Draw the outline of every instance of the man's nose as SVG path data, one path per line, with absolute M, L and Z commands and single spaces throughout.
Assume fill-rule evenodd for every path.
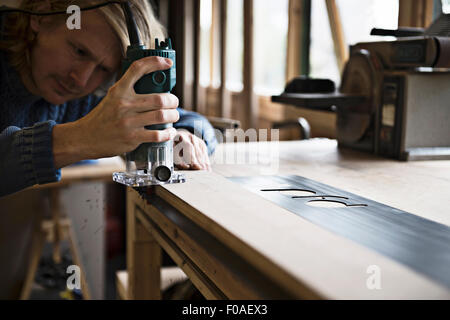
M 70 74 L 70 78 L 72 79 L 74 83 L 77 87 L 82 88 L 86 87 L 90 78 L 95 70 L 96 66 L 96 64 L 92 62 L 85 62 L 87 63 L 80 64 L 74 67 Z

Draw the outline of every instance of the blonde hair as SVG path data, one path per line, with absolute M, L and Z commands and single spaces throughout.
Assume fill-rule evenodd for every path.
M 4 27 L 3 40 L 0 41 L 0 50 L 6 51 L 9 57 L 9 63 L 19 71 L 27 71 L 31 70 L 31 53 L 36 36 L 30 26 L 30 16 L 26 14 L 18 13 L 7 15 L 8 21 L 4 21 Z M 156 38 L 164 39 L 166 35 L 165 29 L 155 16 L 151 6 L 148 0 L 129 0 L 130 5 L 138 27 L 142 42 L 149 48 L 153 48 Z M 120 41 L 123 57 L 126 53 L 126 49 L 130 43 L 124 15 L 122 9 L 119 4 L 113 4 L 96 9 L 105 17 L 107 22 L 114 31 Z M 98 4 L 105 1 L 100 0 L 23 0 L 20 6 L 21 9 L 37 11 L 35 10 L 43 4 L 50 5 L 50 11 L 65 11 L 71 5 L 77 5 L 81 7 Z

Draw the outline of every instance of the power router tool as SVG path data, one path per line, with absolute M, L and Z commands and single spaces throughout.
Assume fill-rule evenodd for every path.
M 186 181 L 185 176 L 174 171 L 173 150 L 173 140 L 161 143 L 145 143 L 132 152 L 126 154 L 126 172 L 113 173 L 113 181 L 132 187 L 142 187 L 156 185 L 179 183 L 183 183 Z M 172 59 L 173 65 L 169 70 L 153 72 L 141 78 L 134 86 L 135 92 L 139 94 L 168 93 L 173 89 L 176 83 L 176 53 L 172 48 L 172 44 L 170 38 L 161 43 L 157 38 L 155 41 L 155 49 L 148 49 L 143 44 L 139 36 L 138 30 L 129 3 L 125 2 L 122 6 L 126 19 L 130 40 L 130 45 L 127 50 L 127 56 L 122 65 L 122 75 L 126 72 L 133 62 L 149 56 L 157 56 Z M 164 130 L 173 126 L 171 124 L 158 124 L 145 127 L 149 130 Z

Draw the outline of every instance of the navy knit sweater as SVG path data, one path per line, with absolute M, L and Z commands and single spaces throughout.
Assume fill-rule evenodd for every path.
M 33 185 L 55 182 L 60 180 L 60 171 L 55 168 L 54 164 L 52 146 L 52 129 L 57 124 L 75 121 L 86 115 L 100 102 L 101 98 L 91 95 L 84 98 L 68 102 L 62 105 L 52 105 L 40 97 L 32 95 L 24 86 L 17 72 L 8 63 L 6 55 L 0 51 L 0 197 L 9 194 L 13 193 Z M 198 114 L 180 109 L 180 121 L 173 126 L 178 129 L 187 129 L 194 134 L 194 122 L 201 122 L 202 136 L 207 145 L 209 153 L 213 153 L 217 143 L 212 126 L 206 119 Z

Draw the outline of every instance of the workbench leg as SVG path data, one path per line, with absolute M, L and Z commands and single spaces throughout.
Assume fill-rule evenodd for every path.
M 128 188 L 127 193 L 127 259 L 128 281 L 128 299 L 149 300 L 157 300 L 161 299 L 160 283 L 161 283 L 160 275 L 162 255 L 161 254 L 161 248 L 151 234 L 142 224 L 137 218 L 136 213 L 137 207 L 136 202 L 141 200 L 134 190 Z
M 84 265 L 82 264 L 80 251 L 77 244 L 75 235 L 72 226 L 70 222 L 66 227 L 66 232 L 68 236 L 69 240 L 71 253 L 73 261 L 76 265 L 80 267 L 81 273 L 81 289 L 84 300 L 91 300 L 92 296 L 91 291 L 86 278 L 86 274 Z
M 53 233 L 53 260 L 55 264 L 60 264 L 62 259 L 61 256 L 61 240 L 62 240 L 60 220 L 61 218 L 61 207 L 60 192 L 59 188 L 54 188 L 49 190 L 50 200 L 50 207 L 52 215 L 52 219 L 54 228 Z
M 31 255 L 29 265 L 23 287 L 21 293 L 20 299 L 25 300 L 29 299 L 29 298 L 36 274 L 42 253 L 45 240 L 45 235 L 41 228 L 42 228 L 41 224 L 41 220 L 39 220 L 33 232 Z

